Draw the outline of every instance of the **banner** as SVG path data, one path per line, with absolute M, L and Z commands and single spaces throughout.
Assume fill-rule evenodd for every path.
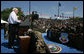
M 61 7 L 61 3 L 59 1 L 59 7 Z
M 77 10 L 77 7 L 74 7 L 74 10 Z
M 58 39 L 63 43 L 67 43 L 69 41 L 68 36 L 68 34 L 66 33 L 61 33 L 61 37 Z

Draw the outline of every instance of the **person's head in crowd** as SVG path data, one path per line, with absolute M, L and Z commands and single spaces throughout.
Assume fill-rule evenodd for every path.
M 80 27 L 83 27 L 83 25 L 84 24 L 80 23 Z

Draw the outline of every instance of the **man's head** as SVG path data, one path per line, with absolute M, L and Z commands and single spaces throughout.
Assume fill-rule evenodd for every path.
M 16 8 L 11 9 L 17 14 L 18 13 L 18 9 Z

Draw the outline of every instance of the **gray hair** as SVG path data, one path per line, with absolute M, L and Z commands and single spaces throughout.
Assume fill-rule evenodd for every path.
M 19 10 L 16 8 L 11 9 L 14 11 L 15 10 Z

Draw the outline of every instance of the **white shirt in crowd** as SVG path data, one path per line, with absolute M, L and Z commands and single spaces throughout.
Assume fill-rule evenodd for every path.
M 20 23 L 20 22 L 17 17 L 16 13 L 13 11 L 12 11 L 9 16 L 8 21 L 10 24 L 15 24 Z

